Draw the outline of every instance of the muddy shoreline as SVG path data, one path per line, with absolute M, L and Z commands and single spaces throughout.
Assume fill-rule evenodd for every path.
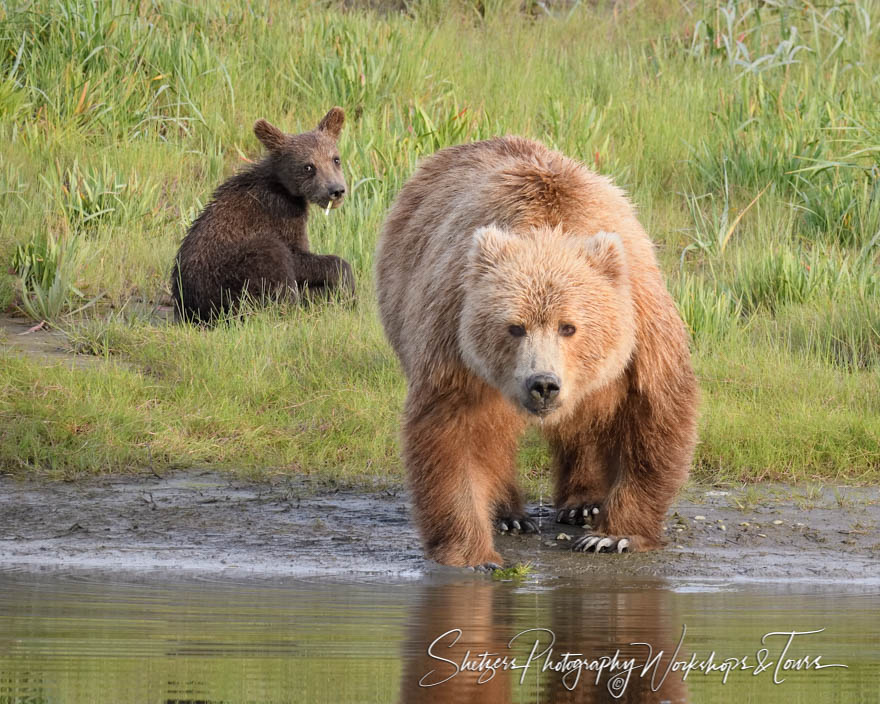
M 0 570 L 81 570 L 226 574 L 230 576 L 350 576 L 406 579 L 459 571 L 424 561 L 404 490 L 336 491 L 294 479 L 254 483 L 207 470 L 153 475 L 98 477 L 66 483 L 0 477 Z M 666 521 L 667 549 L 647 554 L 591 555 L 570 553 L 568 546 L 584 529 L 558 524 L 549 515 L 541 519 L 541 535 L 496 535 L 496 544 L 507 564 L 529 563 L 542 578 L 663 579 L 691 581 L 794 581 L 880 584 L 880 491 L 875 488 L 843 488 L 774 485 L 733 489 L 691 486 L 679 497 Z M 541 513 L 537 502 L 528 509 Z

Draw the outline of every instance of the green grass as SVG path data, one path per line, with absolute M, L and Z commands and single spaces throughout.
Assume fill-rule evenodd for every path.
M 381 483 L 388 480 L 388 468 L 396 464 L 395 431 L 397 403 L 403 394 L 403 381 L 385 345 L 372 304 L 353 310 L 337 305 L 312 310 L 272 310 L 208 330 L 186 326 L 154 326 L 139 320 L 84 323 L 68 333 L 75 349 L 105 357 L 106 363 L 73 370 L 63 364 L 46 367 L 11 354 L 5 355 L 0 417 L 4 428 L 0 462 L 1 466 L 39 468 L 62 474 L 172 466 L 215 465 Z
M 654 241 L 671 288 L 690 331 L 704 399 L 694 475 L 710 481 L 799 480 L 876 481 L 880 475 L 880 105 L 880 3 L 870 0 L 816 6 L 798 1 L 577 3 L 547 12 L 536 4 L 513 2 L 407 2 L 407 12 L 334 2 L 249 3 L 239 0 L 210 3 L 40 0 L 0 4 L 0 306 L 26 308 L 34 293 L 12 259 L 47 242 L 76 243 L 44 315 L 67 333 L 71 349 L 102 358 L 99 364 L 71 366 L 0 351 L 0 467 L 13 472 L 46 472 L 56 476 L 180 466 L 214 466 L 266 475 L 279 471 L 368 484 L 402 479 L 396 432 L 406 385 L 379 326 L 372 286 L 372 255 L 383 214 L 419 159 L 446 145 L 510 132 L 537 138 L 580 159 L 628 188 Z M 185 230 L 220 181 L 261 153 L 250 126 L 262 116 L 292 132 L 310 128 L 336 103 L 349 115 L 340 145 L 351 194 L 344 207 L 326 217 L 315 211 L 309 231 L 315 251 L 337 253 L 352 262 L 361 294 L 358 306 L 253 311 L 212 331 L 157 324 L 149 313 L 167 301 L 170 264 Z M 529 433 L 520 456 L 528 487 L 547 493 L 547 453 L 535 435 Z M 97 298 L 86 314 L 70 313 Z
M 530 563 L 518 563 L 506 568 L 497 569 L 492 572 L 492 578 L 497 581 L 507 581 L 520 582 L 532 574 L 534 570 Z

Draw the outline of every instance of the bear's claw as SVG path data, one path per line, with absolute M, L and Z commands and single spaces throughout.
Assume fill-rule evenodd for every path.
M 611 552 L 621 553 L 629 551 L 630 541 L 628 538 L 620 538 L 609 536 L 588 534 L 574 541 L 572 545 L 572 551 L 581 552 L 592 552 L 596 553 L 605 552 L 613 553 Z
M 512 518 L 508 516 L 496 519 L 495 524 L 496 529 L 503 533 L 539 533 L 540 531 L 537 524 L 529 518 L 523 517 Z
M 591 523 L 599 513 L 600 509 L 600 504 L 585 504 L 572 508 L 565 508 L 558 511 L 556 515 L 556 522 L 571 525 L 584 525 L 589 522 Z
M 501 565 L 493 562 L 488 562 L 469 568 L 476 572 L 485 573 L 492 573 L 499 569 L 501 569 Z

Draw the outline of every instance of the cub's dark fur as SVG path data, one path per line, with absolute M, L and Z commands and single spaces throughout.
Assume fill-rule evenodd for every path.
M 176 319 L 210 323 L 221 312 L 235 307 L 245 290 L 254 297 L 277 296 L 298 300 L 305 294 L 312 298 L 338 288 L 348 294 L 354 294 L 354 280 L 350 265 L 339 256 L 310 254 L 307 232 L 308 203 L 336 207 L 342 204 L 346 189 L 336 143 L 344 122 L 343 109 L 334 106 L 313 131 L 295 135 L 286 134 L 262 119 L 255 123 L 253 131 L 269 152 L 260 162 L 229 179 L 216 190 L 211 201 L 191 226 L 176 256 L 171 279 Z

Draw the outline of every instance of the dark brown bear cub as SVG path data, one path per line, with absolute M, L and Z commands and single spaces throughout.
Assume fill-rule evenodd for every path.
M 234 309 L 245 291 L 257 299 L 273 296 L 296 300 L 324 295 L 336 288 L 353 295 L 355 282 L 349 264 L 338 256 L 310 254 L 307 232 L 308 203 L 314 203 L 323 208 L 341 206 L 346 190 L 336 143 L 344 122 L 343 109 L 334 106 L 313 131 L 295 135 L 286 134 L 262 119 L 255 123 L 253 131 L 269 152 L 259 163 L 229 179 L 216 190 L 211 201 L 192 225 L 182 243 L 175 260 L 171 280 L 176 320 L 210 323 L 223 311 Z

